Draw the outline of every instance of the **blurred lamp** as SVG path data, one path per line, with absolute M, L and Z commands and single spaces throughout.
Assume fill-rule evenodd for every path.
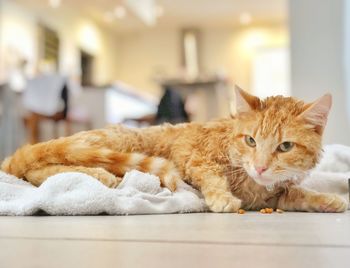
M 199 60 L 198 56 L 199 56 L 198 52 L 199 40 L 199 31 L 194 29 L 185 29 L 183 32 L 183 61 L 186 72 L 187 78 L 192 79 L 196 79 L 199 74 Z

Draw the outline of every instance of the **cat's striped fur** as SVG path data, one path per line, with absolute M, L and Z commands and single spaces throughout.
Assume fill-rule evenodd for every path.
M 86 173 L 95 177 L 107 186 L 111 187 L 115 187 L 125 173 L 134 169 L 155 175 L 160 178 L 162 185 L 174 191 L 180 178 L 179 173 L 172 162 L 160 157 L 153 157 L 141 153 L 133 152 L 129 153 L 125 152 L 119 152 L 106 148 L 93 148 L 83 143 L 68 143 L 65 138 L 59 139 L 33 145 L 27 145 L 17 150 L 15 154 L 4 161 L 1 167 L 3 171 L 14 175 L 20 178 L 25 178 L 35 185 L 40 185 L 47 177 L 61 172 L 70 171 L 77 171 Z

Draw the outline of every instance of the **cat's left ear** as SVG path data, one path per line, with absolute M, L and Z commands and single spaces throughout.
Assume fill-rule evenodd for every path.
M 259 98 L 249 94 L 240 88 L 236 85 L 235 86 L 235 105 L 232 113 L 234 117 L 234 115 L 239 113 L 250 112 L 250 111 L 258 109 L 260 106 L 261 102 Z
M 327 122 L 328 115 L 332 105 L 332 97 L 330 94 L 326 94 L 314 102 L 310 104 L 306 105 L 306 110 L 299 115 L 299 117 L 304 119 L 305 120 L 309 123 L 315 126 L 315 129 L 317 133 L 322 134 Z

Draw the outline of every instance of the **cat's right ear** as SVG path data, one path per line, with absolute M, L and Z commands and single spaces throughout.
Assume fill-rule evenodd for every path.
M 309 104 L 305 105 L 306 110 L 297 117 L 302 118 L 312 125 L 314 125 L 316 132 L 322 135 L 322 134 L 327 122 L 328 115 L 332 105 L 332 97 L 330 94 L 326 94 L 314 102 Z
M 236 85 L 235 86 L 235 99 L 232 115 L 233 116 L 240 113 L 250 112 L 250 111 L 258 109 L 260 106 L 261 102 L 259 98 L 255 96 L 249 94 Z

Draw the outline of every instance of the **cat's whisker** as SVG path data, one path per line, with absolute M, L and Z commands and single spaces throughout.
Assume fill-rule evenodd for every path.
M 225 175 L 230 177 L 234 177 L 232 176 L 236 177 L 245 175 L 245 173 L 241 172 L 239 173 L 226 173 Z

